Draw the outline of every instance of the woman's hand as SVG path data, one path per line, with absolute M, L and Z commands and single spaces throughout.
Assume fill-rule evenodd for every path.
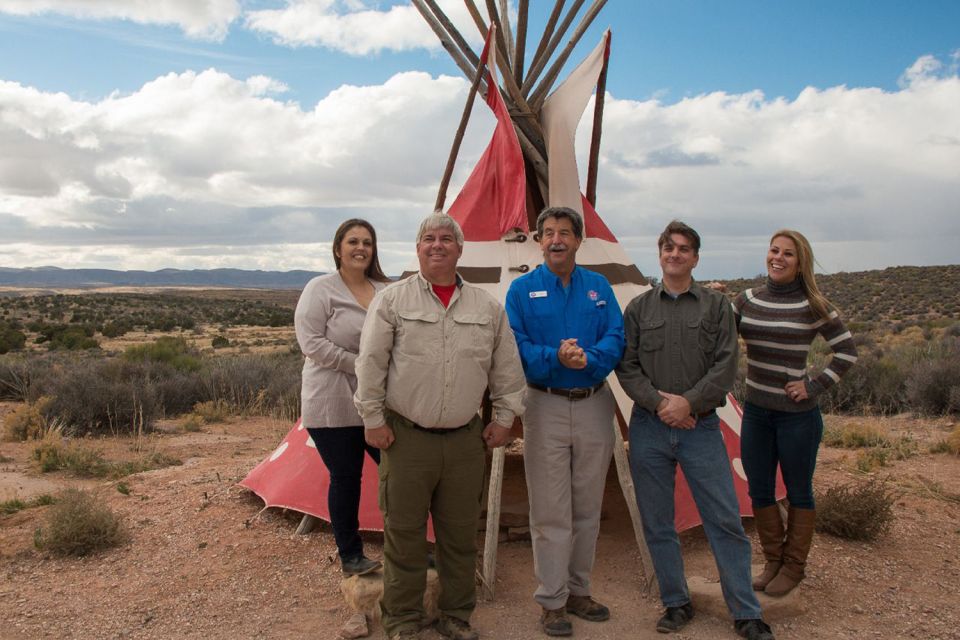
M 385 424 L 380 427 L 368 429 L 365 429 L 365 439 L 367 444 L 382 450 L 387 449 L 391 446 L 395 439 L 392 429 Z
M 788 398 L 796 403 L 800 403 L 810 398 L 809 397 L 804 381 L 800 380 L 801 381 L 794 381 L 790 382 L 785 385 L 785 390 Z

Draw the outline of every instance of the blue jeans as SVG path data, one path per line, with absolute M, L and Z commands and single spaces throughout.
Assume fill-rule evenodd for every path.
M 743 529 L 729 461 L 720 428 L 720 418 L 715 414 L 700 418 L 693 429 L 673 429 L 645 410 L 635 406 L 631 416 L 629 432 L 630 464 L 646 540 L 653 562 L 664 607 L 676 607 L 691 602 L 685 578 L 679 538 L 675 526 L 674 490 L 677 464 L 681 467 L 703 522 L 703 526 L 717 564 L 724 599 L 735 620 L 761 618 L 760 605 L 752 588 L 750 543 Z
M 775 504 L 776 470 L 780 466 L 790 506 L 805 509 L 815 509 L 812 482 L 819 446 L 823 433 L 823 420 L 818 406 L 803 412 L 788 412 L 766 409 L 748 402 L 743 407 L 741 434 L 741 458 L 748 481 L 753 508 L 767 507 Z
M 330 475 L 328 494 L 328 507 L 335 540 L 341 560 L 348 561 L 357 559 L 363 555 L 363 546 L 359 531 L 358 517 L 361 492 L 361 483 L 365 452 L 379 464 L 380 450 L 366 444 L 363 426 L 312 428 L 307 429 Z

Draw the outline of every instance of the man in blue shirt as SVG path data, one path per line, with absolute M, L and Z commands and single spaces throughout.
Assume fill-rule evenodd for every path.
M 609 283 L 602 275 L 576 266 L 576 253 L 583 240 L 583 219 L 574 209 L 553 206 L 540 213 L 536 224 L 545 263 L 514 281 L 507 294 L 506 307 L 530 390 L 524 417 L 524 461 L 530 508 L 530 525 L 538 587 L 534 597 L 544 610 L 540 622 L 546 635 L 565 636 L 573 632 L 567 612 L 593 622 L 609 619 L 609 609 L 591 598 L 590 575 L 593 566 L 605 480 L 613 450 L 615 399 L 605 380 L 621 358 L 624 346 L 622 313 Z

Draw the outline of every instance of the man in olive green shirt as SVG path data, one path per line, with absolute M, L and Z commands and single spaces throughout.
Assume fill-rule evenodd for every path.
M 719 570 L 723 594 L 733 618 L 736 632 L 749 640 L 774 640 L 769 628 L 761 618 L 760 606 L 752 588 L 750 543 L 743 530 L 733 480 L 716 408 L 723 405 L 736 376 L 738 344 L 732 305 L 723 294 L 693 282 L 692 271 L 699 262 L 700 236 L 683 222 L 672 221 L 657 240 L 663 276 L 660 284 L 631 301 L 624 313 L 626 348 L 616 373 L 625 393 L 635 401 L 629 428 L 630 464 L 644 531 L 666 611 L 657 624 L 657 630 L 666 633 L 680 630 L 693 616 L 674 519 L 674 481 L 679 463 L 698 509 Z
M 440 586 L 438 632 L 455 640 L 471 640 L 478 637 L 468 623 L 475 604 L 476 531 L 479 518 L 485 459 L 484 444 L 492 448 L 506 444 L 515 416 L 523 413 L 526 384 L 516 345 L 503 307 L 487 292 L 462 280 L 455 271 L 463 246 L 463 233 L 454 219 L 435 213 L 424 220 L 416 237 L 420 273 L 386 287 L 372 301 L 363 326 L 356 368 L 358 385 L 354 401 L 366 428 L 366 441 L 381 449 L 379 501 L 384 520 L 384 591 L 381 603 L 382 619 L 388 638 L 415 638 L 424 617 L 423 600 L 427 567 L 426 525 L 428 512 L 432 515 Z M 488 387 L 494 412 L 494 420 L 484 427 L 477 412 Z

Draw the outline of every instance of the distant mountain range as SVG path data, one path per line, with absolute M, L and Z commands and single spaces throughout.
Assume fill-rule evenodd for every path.
M 103 269 L 66 269 L 54 267 L 18 268 L 0 268 L 0 286 L 17 287 L 90 288 L 125 286 L 136 287 L 158 287 L 169 286 L 284 289 L 300 289 L 312 278 L 323 273 L 302 270 L 286 271 L 273 271 L 228 269 L 192 270 L 164 269 L 157 271 L 123 271 Z

